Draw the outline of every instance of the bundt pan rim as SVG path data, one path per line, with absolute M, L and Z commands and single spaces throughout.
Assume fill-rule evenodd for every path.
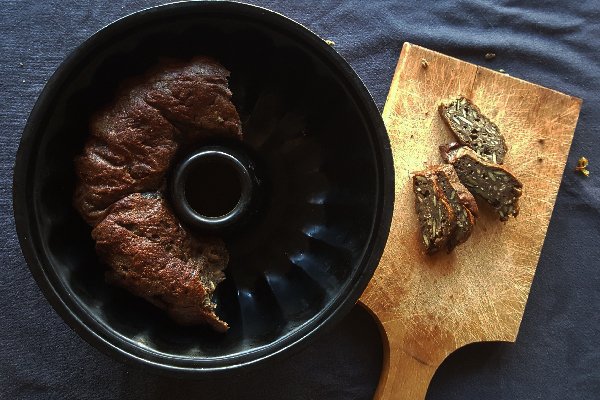
M 388 137 L 381 115 L 364 84 L 346 61 L 318 36 L 302 25 L 280 14 L 257 6 L 227 1 L 211 2 L 180 2 L 152 7 L 121 18 L 99 30 L 70 53 L 51 76 L 36 102 L 25 127 L 15 161 L 13 180 L 13 210 L 20 247 L 34 279 L 49 302 L 70 327 L 89 343 L 102 352 L 121 361 L 168 374 L 185 375 L 202 378 L 245 367 L 263 365 L 265 360 L 273 360 L 281 357 L 284 353 L 289 355 L 303 347 L 350 311 L 367 285 L 378 263 L 387 240 L 393 209 L 394 185 L 393 161 Z M 232 13 L 261 21 L 305 44 L 335 71 L 339 73 L 358 105 L 362 108 L 371 132 L 377 159 L 377 166 L 379 202 L 367 248 L 358 269 L 352 280 L 341 288 L 346 296 L 337 296 L 329 307 L 319 312 L 298 329 L 257 350 L 209 360 L 192 357 L 174 356 L 141 347 L 111 329 L 86 312 L 82 306 L 61 283 L 44 251 L 36 227 L 37 215 L 30 213 L 33 207 L 27 183 L 31 178 L 35 163 L 32 157 L 41 136 L 36 134 L 55 93 L 59 92 L 72 70 L 94 51 L 94 47 L 110 38 L 129 30 L 130 24 L 138 24 L 153 17 L 175 15 L 188 11 L 207 13 Z

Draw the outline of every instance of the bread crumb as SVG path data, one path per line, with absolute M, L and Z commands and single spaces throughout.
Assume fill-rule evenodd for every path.
M 491 60 L 495 58 L 497 54 L 489 52 L 485 54 L 484 58 L 487 60 Z
M 578 163 L 575 169 L 576 172 L 581 172 L 584 176 L 588 177 L 590 173 L 590 171 L 586 169 L 589 163 L 588 159 L 585 157 L 580 157 L 578 161 Z
M 332 40 L 327 40 L 329 39 L 325 40 L 325 43 L 332 47 L 336 45 L 336 43 Z

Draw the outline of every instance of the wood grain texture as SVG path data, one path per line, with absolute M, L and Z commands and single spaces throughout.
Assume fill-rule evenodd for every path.
M 551 215 L 580 110 L 581 100 L 513 77 L 455 59 L 405 42 L 383 113 L 394 153 L 396 188 L 394 215 L 388 242 L 378 268 L 361 300 L 380 322 L 386 348 L 382 377 L 375 397 L 379 399 L 423 399 L 435 370 L 451 352 L 469 343 L 483 341 L 515 341 Z M 468 96 L 500 129 L 510 146 L 504 163 L 524 184 L 520 216 L 503 224 L 489 207 L 479 202 L 481 214 L 470 239 L 451 254 L 440 254 L 430 257 L 422 253 L 412 191 L 411 174 L 427 165 L 442 163 L 437 146 L 454 140 L 437 111 L 440 100 L 460 95 Z M 422 59 L 428 62 L 423 68 Z

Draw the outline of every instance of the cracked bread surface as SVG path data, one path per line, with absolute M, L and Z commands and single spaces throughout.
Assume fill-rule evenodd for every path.
M 208 324 L 218 331 L 225 331 L 228 325 L 216 316 L 211 298 L 216 286 L 224 277 L 222 270 L 228 265 L 228 253 L 222 240 L 214 237 L 194 237 L 182 227 L 164 198 L 165 179 L 177 151 L 211 137 L 242 138 L 241 123 L 228 86 L 229 71 L 214 59 L 207 57 L 197 57 L 187 62 L 165 60 L 144 75 L 127 80 L 116 93 L 115 100 L 91 116 L 89 136 L 82 152 L 74 161 L 77 180 L 73 200 L 74 207 L 91 227 L 97 253 L 108 268 L 106 281 L 124 288 L 163 309 L 176 321 L 182 324 Z
M 119 90 L 115 100 L 92 117 L 89 135 L 82 154 L 75 159 L 75 168 L 78 179 L 73 203 L 84 219 L 92 226 L 106 216 L 106 210 L 110 205 L 129 194 L 162 189 L 167 171 L 178 148 L 213 136 L 242 138 L 241 123 L 231 98 L 232 94 L 227 85 L 228 71 L 215 60 L 205 57 L 198 57 L 188 63 L 170 62 L 161 64 L 142 77 L 133 79 Z
M 194 237 L 182 227 L 160 194 L 143 194 L 135 193 L 120 200 L 111 206 L 108 216 L 95 226 L 92 232 L 98 254 L 111 267 L 106 273 L 107 281 L 128 290 L 134 294 L 144 298 L 168 313 L 178 324 L 189 325 L 206 322 L 219 332 L 227 329 L 227 324 L 219 319 L 214 312 L 215 307 L 210 298 L 216 287 L 224 278 L 223 270 L 228 263 L 228 253 L 222 240 L 218 238 L 202 237 Z

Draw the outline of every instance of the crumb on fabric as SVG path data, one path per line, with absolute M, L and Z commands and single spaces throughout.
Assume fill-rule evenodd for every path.
M 587 168 L 587 167 L 589 163 L 588 159 L 585 157 L 580 157 L 578 161 L 578 163 L 575 169 L 576 172 L 581 172 L 585 177 L 589 176 L 590 172 Z

